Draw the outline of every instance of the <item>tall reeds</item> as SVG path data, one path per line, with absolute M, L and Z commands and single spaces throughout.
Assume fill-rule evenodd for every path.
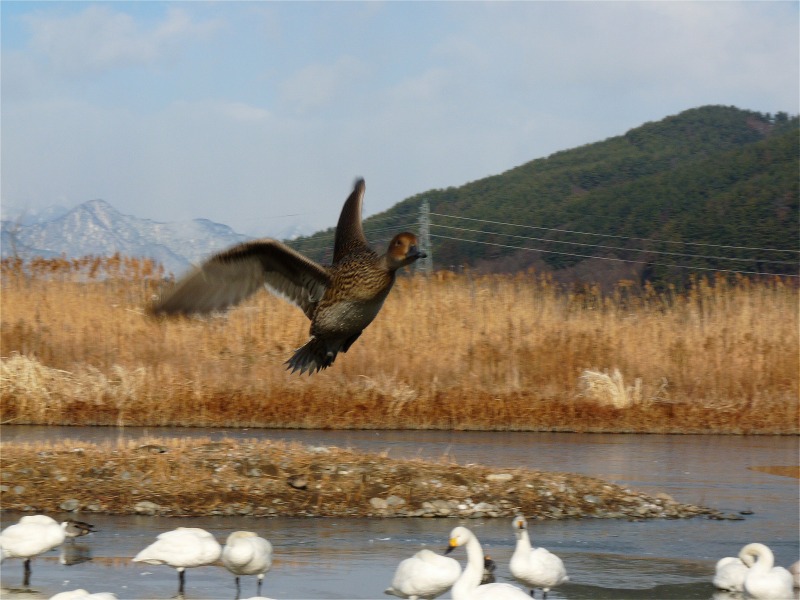
M 352 428 L 453 428 L 457 429 L 779 433 L 798 433 L 798 289 L 776 278 L 760 282 L 698 279 L 687 293 L 660 293 L 622 281 L 611 295 L 591 287 L 570 291 L 532 273 L 509 276 L 432 275 L 401 278 L 378 318 L 332 368 L 308 378 L 286 373 L 283 363 L 308 337 L 308 321 L 299 310 L 265 292 L 221 317 L 160 321 L 144 316 L 143 307 L 157 291 L 161 274 L 150 262 L 116 258 L 2 263 L 2 423 Z M 603 375 L 624 395 L 624 402 L 599 392 Z

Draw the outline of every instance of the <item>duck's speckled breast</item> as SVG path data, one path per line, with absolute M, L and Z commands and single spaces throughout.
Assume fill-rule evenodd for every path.
M 331 284 L 324 298 L 320 301 L 312 320 L 312 333 L 328 335 L 348 335 L 359 332 L 372 322 L 380 310 L 393 285 L 395 278 L 394 273 L 381 266 L 379 257 L 373 252 L 368 250 L 360 254 L 351 255 L 348 259 L 331 267 Z
M 311 331 L 315 334 L 336 335 L 348 335 L 359 332 L 368 326 L 377 315 L 381 308 L 387 294 L 369 301 L 343 300 L 326 305 L 321 305 L 316 313 Z

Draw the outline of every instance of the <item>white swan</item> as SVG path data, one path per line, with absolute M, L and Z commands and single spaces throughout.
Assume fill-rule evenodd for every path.
M 211 533 L 199 528 L 189 528 L 179 527 L 174 530 L 163 533 L 157 536 L 157 541 L 140 552 L 133 558 L 133 562 L 143 562 L 149 564 L 166 564 L 177 569 L 179 576 L 179 594 L 183 594 L 185 581 L 184 569 L 211 564 L 220 558 L 222 548 Z
M 747 595 L 755 599 L 765 600 L 793 598 L 793 577 L 787 569 L 774 566 L 774 556 L 772 552 L 766 545 L 758 543 L 752 543 L 745 546 L 740 550 L 739 557 L 744 562 L 751 565 L 744 580 L 744 590 Z
M 401 561 L 396 570 L 390 587 L 385 590 L 386 594 L 392 595 L 413 600 L 424 599 L 433 599 L 444 593 L 452 587 L 461 574 L 461 567 L 458 561 L 449 557 L 443 556 L 427 549 L 422 549 L 412 556 Z
M 517 515 L 511 523 L 517 539 L 516 547 L 511 559 L 509 567 L 512 575 L 516 580 L 531 588 L 531 596 L 533 596 L 535 588 L 543 588 L 543 598 L 546 598 L 549 590 L 569 580 L 562 559 L 543 548 L 532 548 L 525 518 Z
M 117 600 L 117 596 L 115 594 L 106 592 L 90 593 L 84 589 L 77 589 L 58 593 L 48 599 L 51 600 Z
M 750 567 L 738 557 L 725 557 L 716 562 L 715 573 L 712 583 L 717 589 L 734 592 L 742 592 L 744 589 L 744 580 Z M 752 557 L 748 557 L 748 560 L 752 561 Z
M 453 529 L 450 535 L 450 541 L 446 553 L 448 553 L 457 547 L 466 545 L 468 563 L 459 578 L 452 587 L 452 599 L 457 600 L 529 600 L 528 595 L 522 590 L 510 584 L 502 583 L 491 583 L 479 586 L 484 572 L 484 555 L 480 543 L 472 532 L 465 527 L 460 526 Z
M 259 536 L 254 532 L 246 531 L 237 531 L 230 534 L 227 539 L 221 557 L 223 565 L 236 576 L 237 598 L 240 591 L 240 575 L 257 575 L 258 579 L 257 588 L 257 594 L 260 595 L 262 583 L 266 573 L 271 568 L 272 562 L 273 547 L 269 541 Z
M 44 515 L 31 515 L 22 517 L 18 523 L 10 526 L 0 532 L 0 562 L 6 558 L 24 558 L 24 572 L 23 585 L 28 586 L 30 582 L 31 569 L 30 564 L 33 557 L 48 551 L 62 544 L 65 539 L 65 532 L 63 527 L 53 519 Z

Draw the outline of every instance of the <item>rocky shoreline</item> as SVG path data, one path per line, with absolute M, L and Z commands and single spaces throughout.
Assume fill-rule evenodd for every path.
M 146 443 L 90 444 L 68 440 L 50 445 L 3 444 L 0 459 L 0 503 L 3 511 L 96 513 L 183 516 L 240 515 L 264 517 L 318 517 L 425 518 L 454 517 L 470 519 L 509 517 L 521 513 L 532 519 L 608 518 L 613 519 L 679 519 L 683 518 L 742 519 L 738 514 L 724 514 L 711 508 L 681 503 L 666 494 L 649 495 L 596 478 L 575 474 L 546 472 L 519 468 L 499 469 L 473 464 L 459 465 L 452 462 L 399 459 L 330 447 L 312 447 L 279 442 L 224 440 L 153 440 Z

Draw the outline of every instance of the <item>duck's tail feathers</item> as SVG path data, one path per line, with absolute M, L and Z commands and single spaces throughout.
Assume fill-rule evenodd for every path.
M 294 355 L 285 363 L 292 373 L 299 371 L 301 375 L 307 371 L 310 375 L 331 366 L 336 358 L 337 352 L 333 350 L 329 349 L 328 345 L 322 340 L 312 337 L 305 345 L 295 351 Z

